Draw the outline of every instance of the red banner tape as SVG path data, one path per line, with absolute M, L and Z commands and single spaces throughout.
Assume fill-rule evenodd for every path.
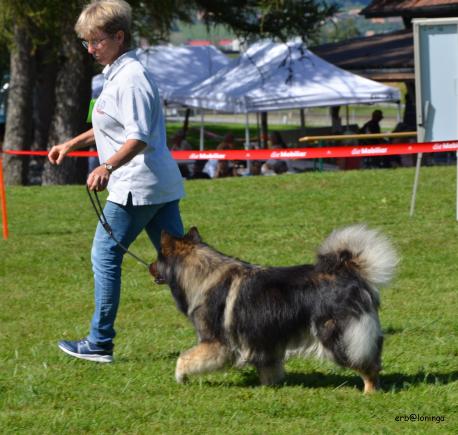
M 278 159 L 283 160 L 306 159 L 358 157 L 411 154 L 426 153 L 432 153 L 452 151 L 458 151 L 458 141 L 442 141 L 440 142 L 393 144 L 366 145 L 348 146 L 316 147 L 279 149 L 239 150 L 178 151 L 172 151 L 172 156 L 177 160 L 206 160 L 210 159 L 221 160 L 261 160 Z M 47 156 L 48 151 L 20 151 L 4 150 L 3 153 L 13 155 Z M 86 157 L 97 156 L 97 151 L 76 151 L 68 154 L 71 157 Z

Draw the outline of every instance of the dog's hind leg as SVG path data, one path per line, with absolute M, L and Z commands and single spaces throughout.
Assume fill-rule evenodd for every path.
M 383 345 L 383 338 L 377 314 L 373 312 L 364 314 L 357 318 L 353 318 L 348 321 L 345 327 L 342 338 L 340 349 L 344 355 L 343 361 L 338 361 L 342 365 L 355 370 L 361 375 L 364 383 L 364 393 L 366 394 L 375 392 L 378 388 L 379 380 L 379 373 L 381 370 L 381 357 Z
M 359 317 L 352 317 L 340 323 L 334 319 L 330 319 L 317 326 L 317 331 L 318 337 L 322 345 L 326 350 L 332 360 L 340 365 L 354 370 L 358 372 L 364 381 L 364 394 L 376 392 L 379 382 L 379 373 L 381 370 L 381 356 L 383 344 L 383 336 L 381 331 L 377 314 L 373 312 L 363 314 Z
M 278 360 L 271 364 L 267 365 L 258 365 L 256 366 L 260 381 L 262 385 L 272 385 L 279 384 L 283 380 L 285 375 L 284 371 L 283 362 L 282 360 Z
M 188 376 L 215 371 L 224 367 L 230 361 L 230 354 L 227 348 L 217 341 L 203 341 L 196 346 L 182 353 L 177 361 L 175 375 L 177 383 L 182 383 L 186 381 Z
M 367 370 L 361 371 L 363 370 L 358 370 L 363 380 L 364 384 L 364 394 L 370 394 L 376 392 L 379 387 L 379 369 L 375 368 L 373 371 Z
M 378 316 L 374 313 L 362 315 L 359 319 L 350 322 L 344 334 L 345 350 L 352 368 L 356 370 L 362 377 L 364 384 L 364 394 L 374 393 L 379 387 L 379 374 L 382 366 L 381 361 L 381 357 L 383 345 L 383 337 L 378 320 Z
M 262 385 L 275 385 L 280 383 L 284 378 L 284 372 L 283 365 L 280 361 L 280 363 L 273 365 L 269 366 L 257 367 L 257 370 L 259 375 L 260 381 Z

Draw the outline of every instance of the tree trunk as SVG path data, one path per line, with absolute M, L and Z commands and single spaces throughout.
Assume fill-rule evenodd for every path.
M 49 146 L 64 142 L 90 128 L 86 121 L 91 93 L 92 62 L 90 57 L 78 41 L 71 26 L 63 33 L 62 48 L 64 57 L 57 75 L 55 90 L 55 108 L 49 136 Z M 42 178 L 42 184 L 69 184 L 84 183 L 87 175 L 87 159 L 66 157 L 60 166 L 52 166 L 46 160 Z
M 32 150 L 47 150 L 49 133 L 55 104 L 55 89 L 57 65 L 53 56 L 48 56 L 52 51 L 52 47 L 48 45 L 38 49 L 36 57 L 36 83 L 33 96 L 34 100 L 33 105 L 33 135 Z M 30 158 L 28 177 L 28 184 L 39 185 L 42 181 L 42 174 L 45 158 L 39 156 Z
M 26 150 L 30 148 L 32 133 L 32 95 L 34 72 L 34 58 L 32 54 L 32 44 L 27 32 L 22 26 L 14 25 L 13 47 L 10 58 L 11 65 L 6 124 L 4 143 L 3 150 Z M 28 158 L 5 154 L 3 159 L 5 183 L 11 185 L 16 184 L 25 184 L 27 179 Z

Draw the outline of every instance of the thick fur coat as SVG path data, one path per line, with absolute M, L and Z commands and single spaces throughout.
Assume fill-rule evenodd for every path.
M 354 225 L 333 232 L 319 248 L 316 263 L 287 267 L 266 267 L 252 264 L 224 255 L 203 242 L 196 228 L 192 228 L 183 238 L 175 238 L 164 232 L 161 239 L 161 252 L 153 268 L 157 276 L 161 276 L 170 287 L 178 307 L 193 323 L 198 337 L 198 344 L 180 355 L 176 368 L 176 380 L 183 383 L 188 376 L 221 369 L 228 364 L 239 365 L 250 364 L 256 367 L 262 384 L 272 384 L 280 382 L 284 376 L 283 363 L 288 354 L 308 355 L 312 354 L 329 359 L 340 365 L 356 370 L 363 377 L 365 393 L 376 389 L 380 370 L 383 339 L 378 314 L 380 301 L 379 287 L 388 283 L 393 275 L 398 259 L 393 247 L 383 235 L 362 225 Z

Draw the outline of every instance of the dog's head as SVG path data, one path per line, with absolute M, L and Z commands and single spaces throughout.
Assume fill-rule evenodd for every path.
M 190 253 L 190 252 L 196 245 L 202 241 L 199 233 L 197 227 L 193 227 L 182 237 L 176 237 L 171 235 L 163 230 L 161 234 L 161 250 L 160 255 L 161 255 L 167 258 L 170 257 L 181 257 Z
M 171 272 L 174 267 L 185 258 L 190 255 L 195 248 L 202 240 L 196 227 L 192 227 L 183 237 L 176 237 L 163 230 L 161 234 L 161 248 L 156 262 L 153 262 L 150 266 L 150 272 L 158 283 L 165 282 L 170 283 Z

